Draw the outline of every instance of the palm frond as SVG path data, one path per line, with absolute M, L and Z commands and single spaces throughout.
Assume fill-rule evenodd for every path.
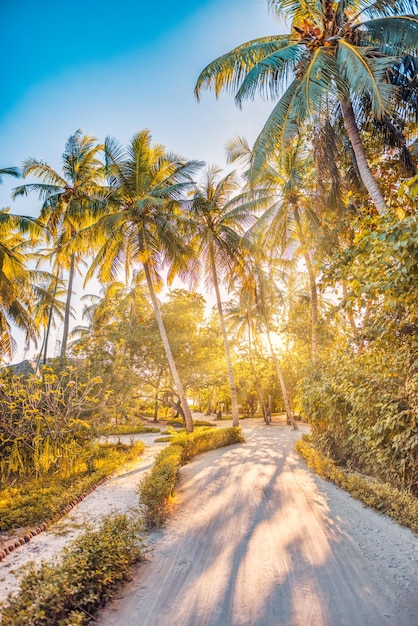
M 235 93 L 249 72 L 254 66 L 258 62 L 288 44 L 289 36 L 274 35 L 255 39 L 235 48 L 228 53 L 211 62 L 201 73 L 198 78 L 195 88 L 195 98 L 199 100 L 201 89 L 214 89 L 217 98 L 223 88 L 231 92 Z
M 360 35 L 360 41 L 361 45 L 374 46 L 383 52 L 392 56 L 418 55 L 418 16 L 410 15 L 402 16 L 396 15 L 390 17 L 375 19 L 369 21 L 363 22 L 357 27 L 357 31 Z
M 366 94 L 370 95 L 373 113 L 377 119 L 381 119 L 384 115 L 390 111 L 393 105 L 392 98 L 396 92 L 396 87 L 386 81 L 388 71 L 393 65 L 396 60 L 395 58 L 386 56 L 381 56 L 372 49 L 357 47 L 342 39 L 338 44 L 337 61 L 340 67 L 341 73 L 350 89 L 354 97 L 362 97 Z
M 306 111 L 306 104 L 300 93 L 300 83 L 295 79 L 287 89 L 273 110 L 257 139 L 253 149 L 253 156 L 250 174 L 250 181 L 255 184 L 266 162 L 268 156 L 277 150 L 283 150 L 289 140 L 297 134 L 299 128 L 299 124 L 303 121 Z
M 261 94 L 265 99 L 269 98 L 273 100 L 278 99 L 285 88 L 296 67 L 306 52 L 305 44 L 300 42 L 292 42 L 286 46 L 268 56 L 256 63 L 248 73 L 242 82 L 236 94 L 235 99 L 236 103 L 241 106 L 244 99 L 253 99 L 257 92 Z
M 0 185 L 2 182 L 3 176 L 6 175 L 11 176 L 15 178 L 20 178 L 22 175 L 20 169 L 17 167 L 8 167 L 4 168 L 0 168 Z

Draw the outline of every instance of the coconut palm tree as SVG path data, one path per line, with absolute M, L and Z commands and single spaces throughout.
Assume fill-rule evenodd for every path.
M 34 295 L 33 284 L 34 274 L 28 267 L 28 261 L 32 258 L 31 251 L 35 240 L 42 237 L 44 233 L 42 228 L 38 222 L 32 218 L 10 214 L 9 209 L 0 209 L 0 358 L 13 356 L 15 342 L 12 336 L 12 324 L 25 332 L 25 339 L 27 346 L 32 339 L 36 343 L 38 331 L 35 321 L 31 313 L 31 307 Z
M 243 175 L 247 180 L 253 196 L 263 208 L 262 214 L 248 235 L 255 236 L 259 242 L 259 247 L 264 250 L 273 250 L 273 256 L 277 256 L 277 249 L 283 252 L 293 248 L 295 238 L 304 260 L 309 279 L 311 295 L 311 312 L 312 360 L 316 360 L 319 346 L 318 331 L 318 296 L 316 272 L 311 255 L 314 248 L 311 242 L 319 228 L 320 222 L 314 207 L 313 199 L 309 195 L 310 182 L 308 178 L 313 166 L 309 155 L 302 149 L 300 139 L 292 150 L 287 150 L 283 153 L 273 153 L 265 163 L 258 179 L 256 188 L 252 188 L 250 174 L 247 168 Z M 246 168 L 250 167 L 253 156 L 253 152 L 244 138 L 238 136 L 227 143 L 227 153 L 229 162 L 239 161 Z
M 65 302 L 59 298 L 66 296 L 66 291 L 65 284 L 59 277 L 58 273 L 54 274 L 46 272 L 44 280 L 33 286 L 34 292 L 34 301 L 32 305 L 33 316 L 36 324 L 39 329 L 44 329 L 42 344 L 37 359 L 35 371 L 39 370 L 40 363 L 46 364 L 47 356 L 48 344 L 51 327 L 55 327 L 55 318 L 62 322 L 65 315 Z
M 239 288 L 234 299 L 226 304 L 225 315 L 228 325 L 230 331 L 236 340 L 246 339 L 250 367 L 261 406 L 264 420 L 269 425 L 271 416 L 268 413 L 260 383 L 259 376 L 255 366 L 253 353 L 254 351 L 253 346 L 257 338 L 257 334 L 260 330 L 261 323 L 258 313 L 255 309 L 252 294 L 245 290 Z
M 190 218 L 190 226 L 194 233 L 194 242 L 205 276 L 206 287 L 213 287 L 215 292 L 226 357 L 231 398 L 233 426 L 239 426 L 237 393 L 228 337 L 225 322 L 220 289 L 220 284 L 227 279 L 232 283 L 242 264 L 242 236 L 247 228 L 254 223 L 254 218 L 249 212 L 250 204 L 241 202 L 241 198 L 238 194 L 239 183 L 234 173 L 230 173 L 222 176 L 219 168 L 214 166 L 208 168 L 192 199 L 189 212 Z
M 264 331 L 266 335 L 270 351 L 282 393 L 288 422 L 292 425 L 293 430 L 299 430 L 292 413 L 289 396 L 284 378 L 272 339 L 272 318 L 277 307 L 277 303 L 283 296 L 274 279 L 272 268 L 268 273 L 264 271 L 260 264 L 253 264 L 251 272 L 247 274 L 249 279 L 245 286 L 246 289 L 252 289 L 255 306 L 256 311 L 263 323 Z
M 212 87 L 217 95 L 224 87 L 234 92 L 237 104 L 241 106 L 244 100 L 253 98 L 257 92 L 274 100 L 279 99 L 255 143 L 252 176 L 257 177 L 268 155 L 277 150 L 283 149 L 305 121 L 320 116 L 324 111 L 333 116 L 342 115 L 344 126 L 352 146 L 360 176 L 377 210 L 382 213 L 386 212 L 386 203 L 370 168 L 359 131 L 360 116 L 367 114 L 378 120 L 408 113 L 407 107 L 397 106 L 399 90 L 389 77 L 395 64 L 399 73 L 406 71 L 402 59 L 406 56 L 416 57 L 418 50 L 418 21 L 416 0 L 287 0 L 268 0 L 269 9 L 277 17 L 284 17 L 292 23 L 290 34 L 264 37 L 242 44 L 209 64 L 201 73 L 196 84 L 195 92 L 197 99 L 202 89 Z
M 152 137 L 147 129 L 136 134 L 125 150 L 114 138 L 107 138 L 105 144 L 105 159 L 111 193 L 108 214 L 102 217 L 96 224 L 81 234 L 96 247 L 97 252 L 87 275 L 87 279 L 96 274 L 101 282 L 117 280 L 124 269 L 127 281 L 133 267 L 142 265 L 154 312 L 169 365 L 180 400 L 188 431 L 193 431 L 192 417 L 172 353 L 157 299 L 155 286 L 160 283 L 163 269 L 169 267 L 168 277 L 169 281 L 178 273 L 184 277 L 193 251 L 181 234 L 182 218 L 179 208 L 186 192 L 192 188 L 192 175 L 202 164 L 195 161 L 185 161 L 181 156 L 167 152 L 164 146 L 152 143 Z
M 81 130 L 77 130 L 67 141 L 62 158 L 62 173 L 57 172 L 46 162 L 30 157 L 23 162 L 22 171 L 24 177 L 35 175 L 42 182 L 30 183 L 15 188 L 13 196 L 37 193 L 42 203 L 40 218 L 46 226 L 54 241 L 55 264 L 59 270 L 63 269 L 69 272 L 63 334 L 61 345 L 61 361 L 65 358 L 68 336 L 74 275 L 81 258 L 81 254 L 72 247 L 74 238 L 79 230 L 92 222 L 105 207 L 104 191 L 101 185 L 103 178 L 103 164 L 98 157 L 103 148 L 92 136 L 82 134 Z

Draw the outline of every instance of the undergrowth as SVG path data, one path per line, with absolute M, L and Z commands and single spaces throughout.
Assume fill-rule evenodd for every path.
M 157 456 L 152 470 L 146 474 L 139 487 L 140 498 L 145 522 L 148 528 L 158 527 L 162 524 L 168 513 L 173 493 L 178 477 L 180 467 L 193 457 L 205 451 L 245 441 L 240 428 L 231 428 L 221 429 L 201 429 L 190 434 L 182 433 L 174 437 L 170 445 L 162 450 Z
M 40 477 L 17 481 L 13 484 L 5 486 L 0 490 L 0 531 L 4 532 L 23 527 L 32 527 L 40 523 L 49 521 L 60 515 L 61 511 L 73 501 L 107 476 L 111 475 L 115 471 L 123 464 L 133 461 L 144 451 L 144 445 L 141 441 L 132 446 L 128 446 L 124 444 L 98 444 L 89 449 L 83 462 L 75 470 L 71 477 L 64 479 L 58 475 L 45 475 Z
M 139 536 L 139 522 L 127 516 L 118 514 L 105 517 L 98 529 L 90 528 L 65 548 L 58 563 L 42 563 L 37 568 L 32 561 L 26 568 L 18 595 L 9 597 L 2 611 L 2 626 L 78 626 L 91 623 L 97 609 L 110 599 L 121 582 L 128 579 L 131 566 L 142 558 L 142 545 Z
M 336 465 L 332 459 L 314 449 L 309 435 L 304 435 L 296 444 L 296 449 L 300 455 L 311 469 L 326 480 L 330 480 L 347 491 L 354 497 L 374 509 L 391 517 L 401 524 L 410 528 L 418 533 L 418 499 L 408 491 L 396 488 L 389 484 L 380 482 L 375 479 L 351 472 Z
M 101 426 L 96 429 L 98 436 L 121 435 L 139 434 L 146 433 L 159 433 L 161 428 L 155 427 L 149 427 L 142 424 L 130 424 L 126 423 L 124 424 L 110 424 L 105 426 Z

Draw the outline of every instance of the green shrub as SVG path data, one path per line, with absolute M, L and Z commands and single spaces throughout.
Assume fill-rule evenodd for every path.
M 61 513 L 70 503 L 118 469 L 121 465 L 135 460 L 143 453 L 144 447 L 143 442 L 136 442 L 134 446 L 128 446 L 124 444 L 99 444 L 84 449 L 84 459 L 69 478 L 63 479 L 59 474 L 54 476 L 45 475 L 36 479 L 22 479 L 0 489 L 0 531 L 6 531 L 21 527 L 31 527 L 50 520 Z
M 315 447 L 334 459 L 338 465 L 354 468 L 418 495 L 418 376 L 417 345 L 411 340 L 405 339 L 395 344 L 390 343 L 390 347 L 373 344 L 373 349 L 354 354 L 350 347 L 344 346 L 328 355 L 305 374 L 298 387 L 298 401 L 304 415 L 308 417 Z
M 198 430 L 190 434 L 182 433 L 174 437 L 172 443 L 157 455 L 152 470 L 146 474 L 139 486 L 139 492 L 145 523 L 149 528 L 161 526 L 169 510 L 180 467 L 193 457 L 205 451 L 245 441 L 240 428 L 213 429 Z
M 155 427 L 149 427 L 142 424 L 135 423 L 129 424 L 125 423 L 123 424 L 111 424 L 99 427 L 96 431 L 97 435 L 105 436 L 114 435 L 128 435 L 132 434 L 153 433 L 159 433 L 161 428 Z
M 2 611 L 2 626 L 74 626 L 91 623 L 92 617 L 98 608 L 111 598 L 118 584 L 129 577 L 131 565 L 142 558 L 141 545 L 138 523 L 125 515 L 113 515 L 104 518 L 100 527 L 95 530 L 90 528 L 63 550 L 61 560 L 56 564 L 43 563 L 37 568 L 34 563 L 30 563 L 22 580 L 18 595 L 9 597 Z
M 410 528 L 418 533 L 418 499 L 408 491 L 398 489 L 387 483 L 379 482 L 375 479 L 352 472 L 337 466 L 333 460 L 313 448 L 311 436 L 305 435 L 296 443 L 296 449 L 310 468 L 322 477 L 333 482 L 370 507 L 391 517 L 401 524 Z

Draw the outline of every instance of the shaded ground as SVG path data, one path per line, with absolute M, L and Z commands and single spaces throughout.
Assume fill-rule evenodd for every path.
M 101 613 L 98 622 L 101 626 L 344 626 L 418 626 L 418 544 L 417 535 L 365 507 L 346 493 L 312 474 L 293 451 L 294 442 L 300 434 L 281 426 L 266 427 L 258 421 L 247 420 L 242 423 L 248 443 L 206 453 L 183 468 L 178 506 L 164 530 L 153 537 L 154 542 L 149 561 L 140 565 L 132 582 L 120 592 L 118 599 Z

